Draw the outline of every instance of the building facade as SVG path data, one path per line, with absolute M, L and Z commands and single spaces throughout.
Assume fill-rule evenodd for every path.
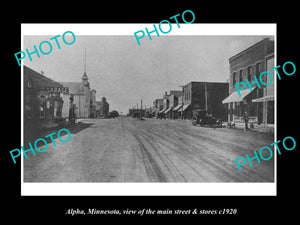
M 153 107 L 151 111 L 152 116 L 156 117 L 156 118 L 158 117 L 158 113 L 163 109 L 163 99 L 155 99 L 153 102 Z
M 82 82 L 60 82 L 64 87 L 68 87 L 69 89 L 69 93 L 64 95 L 63 98 L 64 102 L 70 103 L 63 106 L 62 115 L 65 119 L 69 117 L 69 112 L 70 104 L 74 104 L 76 105 L 76 117 L 79 118 L 86 118 L 90 117 L 91 112 L 92 108 L 91 104 L 93 104 L 92 96 L 90 88 L 90 83 L 89 85 L 87 74 L 84 72 L 83 76 L 81 78 Z M 73 103 L 70 102 L 70 97 L 73 96 Z
M 180 119 L 181 117 L 181 111 L 183 104 L 183 97 L 182 95 L 178 97 L 177 104 L 173 109 L 173 111 L 172 109 L 174 119 Z
M 163 96 L 162 103 L 163 108 L 160 110 L 160 114 L 163 115 L 163 118 L 167 118 L 169 119 L 174 118 L 174 116 L 173 109 L 177 106 L 178 102 L 178 96 L 179 98 L 182 94 L 182 91 L 175 90 L 171 90 L 168 95 L 167 91 Z
M 107 102 L 105 97 L 102 97 L 100 115 L 104 116 L 102 117 L 107 117 L 107 116 L 109 112 L 109 103 Z
M 197 82 L 193 81 L 183 86 L 183 106 L 179 111 L 183 113 L 183 119 L 191 119 L 193 115 L 193 110 L 197 110 L 201 109 L 206 111 L 213 116 L 223 120 L 223 121 L 227 121 L 227 108 L 222 104 L 222 100 L 226 97 L 228 92 L 229 84 L 225 82 Z
M 274 67 L 274 41 L 268 38 L 265 38 L 239 53 L 229 58 L 230 71 L 229 88 L 229 96 L 223 100 L 223 104 L 227 104 L 228 110 L 228 121 L 237 123 L 238 122 L 243 122 L 243 116 L 246 111 L 249 117 L 249 122 L 256 124 L 274 124 L 274 81 L 270 84 L 266 86 L 260 83 L 259 84 L 260 88 L 255 81 L 254 75 L 259 82 L 260 74 L 265 71 L 273 72 L 273 79 L 275 79 L 274 72 L 269 70 Z M 240 92 L 241 96 L 238 95 L 235 85 L 240 82 L 245 82 L 246 84 L 246 88 Z M 264 83 L 268 83 L 271 78 L 264 73 L 261 77 Z M 251 90 L 246 81 L 247 79 L 251 85 Z M 241 87 L 241 83 L 238 87 Z
M 89 111 L 89 118 L 96 118 L 96 90 L 92 89 L 91 91 L 90 89 L 90 97 L 89 100 L 90 98 L 89 108 L 90 106 Z
M 23 67 L 24 83 L 24 122 L 24 126 L 26 130 L 29 127 L 41 128 L 42 127 L 50 127 L 62 122 L 62 110 L 64 103 L 62 96 L 63 94 L 59 91 L 63 89 L 63 85 L 47 77 L 42 74 L 35 71 L 26 66 Z
M 178 105 L 179 101 L 178 99 L 182 96 L 182 91 L 170 91 L 170 94 L 168 98 L 169 98 L 169 107 L 166 111 L 165 114 L 166 112 L 166 117 L 170 119 L 174 119 L 178 118 L 177 115 L 177 111 L 174 110 L 177 105 Z
M 274 106 L 275 84 L 274 80 L 272 82 L 270 77 L 268 76 L 264 79 L 266 79 L 266 83 L 267 83 L 271 82 L 269 85 L 264 87 L 263 90 L 263 97 L 252 99 L 252 102 L 257 103 L 261 103 L 263 108 L 262 113 L 262 124 L 266 125 L 270 124 L 274 124 L 274 112 L 275 108 Z M 273 53 L 265 57 L 266 61 L 266 70 L 270 72 L 272 75 L 273 79 L 276 77 L 275 74 L 274 70 L 270 70 L 275 67 L 274 62 L 274 55 Z
M 102 117 L 106 118 L 108 116 L 109 110 L 109 103 L 107 102 L 105 97 L 102 97 L 102 101 L 96 101 L 95 104 L 96 117 Z

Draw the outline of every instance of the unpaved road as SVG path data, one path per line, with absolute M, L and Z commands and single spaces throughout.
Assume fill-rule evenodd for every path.
M 223 128 L 208 128 L 192 126 L 190 122 L 182 121 L 147 119 L 142 121 L 131 118 L 121 117 L 113 119 L 86 119 L 80 122 L 85 125 L 83 129 L 75 129 L 69 142 L 63 143 L 55 138 L 56 148 L 50 142 L 47 150 L 41 153 L 37 152 L 35 156 L 28 154 L 28 159 L 24 159 L 24 182 L 31 182 L 274 182 L 274 163 L 273 158 L 267 162 L 262 160 L 259 165 L 255 159 L 251 168 L 248 163 L 242 166 L 242 172 L 238 171 L 234 159 L 247 154 L 254 156 L 253 151 L 269 145 L 274 142 L 271 134 Z

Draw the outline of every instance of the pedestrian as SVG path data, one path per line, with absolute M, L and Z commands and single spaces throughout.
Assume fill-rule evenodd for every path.
M 69 124 L 72 125 L 73 117 L 73 110 L 71 106 L 69 109 Z
M 245 130 L 248 130 L 248 124 L 249 118 L 247 113 L 245 110 L 244 114 L 245 128 Z

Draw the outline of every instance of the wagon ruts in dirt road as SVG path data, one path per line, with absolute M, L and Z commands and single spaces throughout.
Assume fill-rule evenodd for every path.
M 192 124 L 195 126 L 199 125 L 202 126 L 221 127 L 222 127 L 222 120 L 214 117 L 205 110 L 198 109 L 200 110 L 193 110 L 193 113 Z

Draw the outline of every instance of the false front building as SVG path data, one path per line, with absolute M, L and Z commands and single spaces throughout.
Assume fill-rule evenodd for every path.
M 60 82 L 64 87 L 68 87 L 69 89 L 69 93 L 63 95 L 63 99 L 66 104 L 64 104 L 62 112 L 62 116 L 65 118 L 69 118 L 69 109 L 71 104 L 77 105 L 76 106 L 76 117 L 78 118 L 82 118 L 95 117 L 96 113 L 96 108 L 95 95 L 96 91 L 90 89 L 90 86 L 86 72 L 85 71 L 83 75 L 81 78 L 82 82 Z M 74 99 L 71 103 L 70 98 Z
M 62 108 L 64 104 L 62 96 L 62 90 L 66 89 L 63 86 L 63 85 L 31 69 L 26 66 L 23 67 L 24 83 L 24 123 L 25 130 L 28 128 L 37 129 L 43 127 L 49 127 L 54 126 L 58 123 L 62 122 Z
M 193 110 L 204 110 L 213 116 L 218 118 L 226 122 L 227 116 L 227 108 L 222 104 L 222 100 L 227 96 L 229 84 L 224 82 L 225 83 L 219 82 L 195 82 L 193 81 L 183 86 L 183 94 L 182 99 L 179 99 L 178 106 L 174 109 L 178 111 L 180 118 L 182 113 L 183 119 L 191 119 L 193 115 Z

